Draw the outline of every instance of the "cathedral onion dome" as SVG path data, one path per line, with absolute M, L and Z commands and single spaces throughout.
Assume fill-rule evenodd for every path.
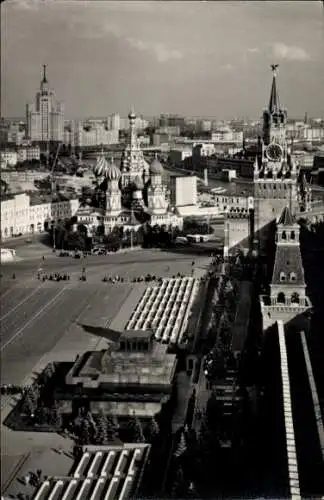
M 134 181 L 134 189 L 138 191 L 143 190 L 144 188 L 144 186 L 142 178 L 140 176 L 136 176 L 135 180 Z
M 106 172 L 109 165 L 105 157 L 103 156 L 99 156 L 101 157 L 98 157 L 96 165 L 94 167 L 93 171 L 95 176 L 97 177 L 101 177 L 106 176 Z
M 129 120 L 136 120 L 136 116 L 134 111 L 133 109 L 129 112 L 128 116 Z
M 158 159 L 156 155 L 151 165 L 150 166 L 150 173 L 153 175 L 162 175 L 163 173 L 163 169 L 162 165 Z
M 121 176 L 121 172 L 119 168 L 116 165 L 113 160 L 113 158 L 111 158 L 111 162 L 108 164 L 107 169 L 105 175 L 108 181 L 119 181 L 119 180 Z

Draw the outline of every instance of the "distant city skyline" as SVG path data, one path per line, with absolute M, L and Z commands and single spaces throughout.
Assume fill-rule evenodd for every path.
M 1 102 L 2 116 L 24 117 L 26 104 L 33 100 L 40 84 L 42 64 L 48 64 L 48 81 L 58 99 L 64 101 L 67 119 L 107 116 L 116 111 L 125 117 L 133 104 L 136 113 L 148 117 L 169 113 L 187 116 L 221 119 L 245 118 L 258 119 L 267 102 L 271 81 L 270 63 L 279 63 L 278 85 L 282 105 L 287 108 L 289 117 L 324 116 L 324 16 L 323 3 L 316 0 L 301 1 L 191 2 L 118 1 L 12 0 L 1 4 Z

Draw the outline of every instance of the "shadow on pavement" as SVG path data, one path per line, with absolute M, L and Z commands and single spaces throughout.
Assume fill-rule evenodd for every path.
M 122 333 L 121 331 L 117 331 L 109 328 L 98 327 L 90 325 L 79 324 L 83 329 L 86 332 L 93 335 L 103 338 L 112 342 L 118 342 L 119 339 Z

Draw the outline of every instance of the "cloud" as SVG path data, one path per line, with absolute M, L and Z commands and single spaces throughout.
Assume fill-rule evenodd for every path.
M 41 3 L 41 0 L 13 0 L 12 3 L 12 5 L 15 9 L 20 10 L 37 10 Z
M 132 47 L 139 51 L 146 52 L 150 53 L 156 57 L 157 61 L 162 63 L 167 62 L 171 60 L 179 60 L 183 58 L 183 54 L 178 50 L 171 49 L 167 48 L 164 44 L 160 43 L 154 43 L 150 44 L 139 39 L 127 37 L 126 40 Z
M 170 49 L 166 48 L 163 44 L 155 44 L 153 47 L 153 51 L 155 54 L 159 62 L 166 62 L 170 60 L 179 60 L 183 58 L 183 53 L 178 50 Z
M 220 69 L 227 71 L 232 71 L 234 70 L 234 66 L 232 64 L 228 63 L 227 64 L 220 66 Z
M 261 50 L 257 47 L 251 47 L 253 48 L 248 48 L 247 51 L 249 53 L 259 53 L 260 51 Z
M 148 45 L 141 40 L 133 38 L 127 37 L 126 40 L 132 47 L 140 51 L 148 51 L 149 49 Z
M 272 48 L 272 56 L 278 59 L 285 60 L 295 60 L 304 61 L 310 59 L 310 57 L 306 51 L 302 48 L 297 46 L 289 46 L 282 43 L 275 43 Z

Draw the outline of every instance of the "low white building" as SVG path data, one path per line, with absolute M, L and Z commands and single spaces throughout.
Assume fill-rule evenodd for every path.
M 19 162 L 35 160 L 40 160 L 40 147 L 38 146 L 28 145 L 26 146 L 21 146 L 17 147 L 17 158 Z
M 180 206 L 197 205 L 197 176 L 171 176 L 170 179 L 170 199 L 171 205 L 176 207 Z
M 202 143 L 194 144 L 192 150 L 192 156 L 195 157 L 200 157 L 211 156 L 215 154 L 216 153 L 216 149 L 215 144 L 214 144 L 210 142 L 206 142 Z
M 243 131 L 236 131 L 232 129 L 229 127 L 224 127 L 220 128 L 211 134 L 211 138 L 212 142 L 219 143 L 237 143 L 242 144 L 243 142 Z
M 104 217 L 101 211 L 90 206 L 82 206 L 78 208 L 75 214 L 77 220 L 73 230 L 77 230 L 78 225 L 84 225 L 87 229 L 89 237 L 90 236 L 96 235 L 98 227 L 103 225 L 104 221 Z
M 73 144 L 74 139 L 74 145 L 78 147 L 91 146 L 117 144 L 119 141 L 119 130 L 110 130 L 106 127 L 104 123 L 84 124 L 79 122 L 73 131 L 73 128 L 71 132 L 74 136 L 73 138 L 71 135 L 69 144 Z
M 183 227 L 183 218 L 179 215 L 177 211 L 171 212 L 169 211 L 163 214 L 150 214 L 150 222 L 151 226 L 156 226 L 154 225 L 172 227 L 177 227 L 180 229 L 184 228 Z
M 19 162 L 35 160 L 40 160 L 40 147 L 31 145 L 24 145 L 22 146 L 18 146 L 14 148 L 7 148 L 0 152 L 0 161 L 7 166 L 15 166 Z
M 20 234 L 27 234 L 29 229 L 29 209 L 30 199 L 28 195 L 24 193 L 13 195 L 3 195 L 1 199 L 1 238 L 3 239 Z
M 17 164 L 18 158 L 17 151 L 16 151 L 12 149 L 7 149 L 0 151 L 0 157 L 1 163 L 2 163 L 7 166 L 14 166 Z
M 76 213 L 79 206 L 79 200 L 75 199 L 63 199 L 53 200 L 49 197 L 41 197 L 39 196 L 35 198 L 25 193 L 13 195 L 3 195 L 1 201 L 1 239 L 3 240 L 21 234 L 32 234 L 41 232 L 45 230 L 53 224 L 72 217 Z
M 241 214 L 246 213 L 254 207 L 254 197 L 247 197 L 239 196 L 241 197 L 218 195 L 216 196 L 212 196 L 208 204 L 205 203 L 193 205 L 177 206 L 176 210 L 179 215 L 183 217 L 188 217 L 192 216 L 199 217 L 210 217 L 210 218 L 223 216 L 227 213 L 234 213 Z

